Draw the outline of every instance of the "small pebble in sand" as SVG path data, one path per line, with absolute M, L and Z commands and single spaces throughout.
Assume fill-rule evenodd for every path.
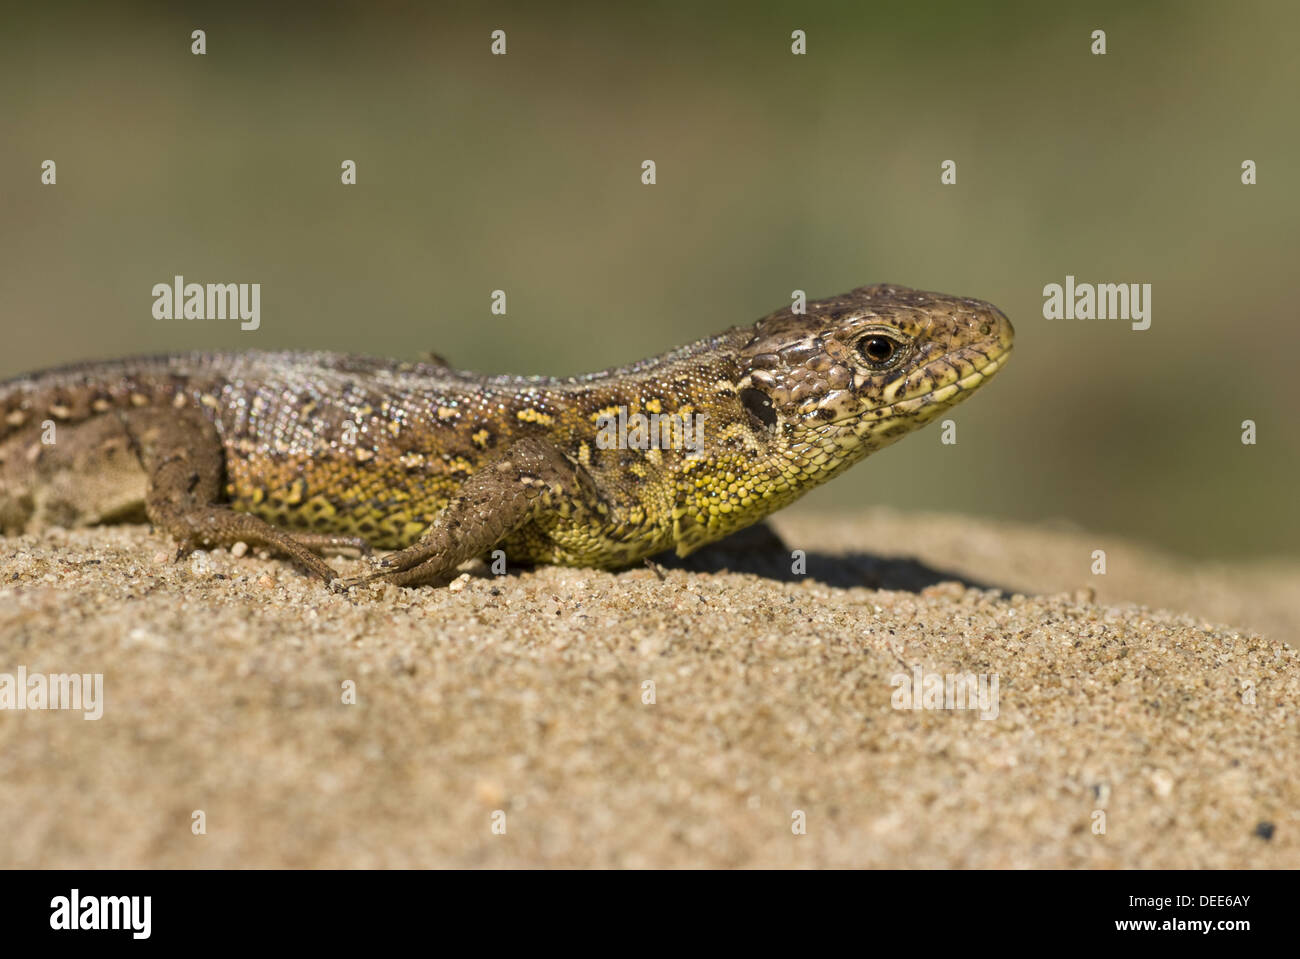
M 238 541 L 231 546 L 230 551 L 231 555 L 236 558 L 241 558 L 246 555 L 249 549 L 248 544 L 242 541 Z
M 1162 798 L 1168 797 L 1173 792 L 1174 786 L 1174 781 L 1168 772 L 1162 770 L 1158 770 L 1150 777 L 1152 788 L 1156 795 Z
M 484 780 L 479 780 L 475 785 L 476 798 L 485 805 L 494 806 L 498 805 L 504 797 L 504 792 L 501 786 L 496 782 Z

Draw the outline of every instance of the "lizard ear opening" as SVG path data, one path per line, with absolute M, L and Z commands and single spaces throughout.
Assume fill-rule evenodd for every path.
M 777 415 L 770 398 L 764 393 L 759 390 L 750 388 L 740 390 L 739 397 L 742 404 L 751 418 L 765 428 L 770 430 L 775 428 L 777 421 Z

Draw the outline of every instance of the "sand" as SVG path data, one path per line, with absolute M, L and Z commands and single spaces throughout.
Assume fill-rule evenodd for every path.
M 448 589 L 370 588 L 349 597 L 333 595 L 280 560 L 217 550 L 173 564 L 170 541 L 140 525 L 0 539 L 0 672 L 103 673 L 103 718 L 72 711 L 0 711 L 0 867 L 1300 867 L 1300 670 L 1293 642 L 1300 633 L 1300 565 L 1198 566 L 1079 531 L 877 511 L 849 517 L 789 514 L 773 524 L 789 546 L 807 548 L 807 576 L 762 535 L 668 568 L 614 573 L 546 568 L 496 578 L 480 567 Z M 894 709 L 895 680 L 915 671 L 997 677 L 996 717 L 969 709 Z M 1107 575 L 1089 573 L 1094 548 L 1107 549 Z

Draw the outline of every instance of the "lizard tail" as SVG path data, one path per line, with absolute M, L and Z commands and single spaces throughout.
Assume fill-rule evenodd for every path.
M 156 405 L 175 394 L 183 385 L 182 377 L 173 368 L 174 357 L 160 356 L 125 360 L 67 365 L 21 376 L 0 383 L 0 441 L 44 422 L 77 423 L 114 409 Z

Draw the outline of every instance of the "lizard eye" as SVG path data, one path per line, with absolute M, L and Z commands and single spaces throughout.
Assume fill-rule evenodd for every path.
M 896 340 L 881 333 L 871 333 L 858 341 L 857 349 L 869 368 L 880 370 L 887 369 L 896 363 L 903 353 L 903 344 Z

